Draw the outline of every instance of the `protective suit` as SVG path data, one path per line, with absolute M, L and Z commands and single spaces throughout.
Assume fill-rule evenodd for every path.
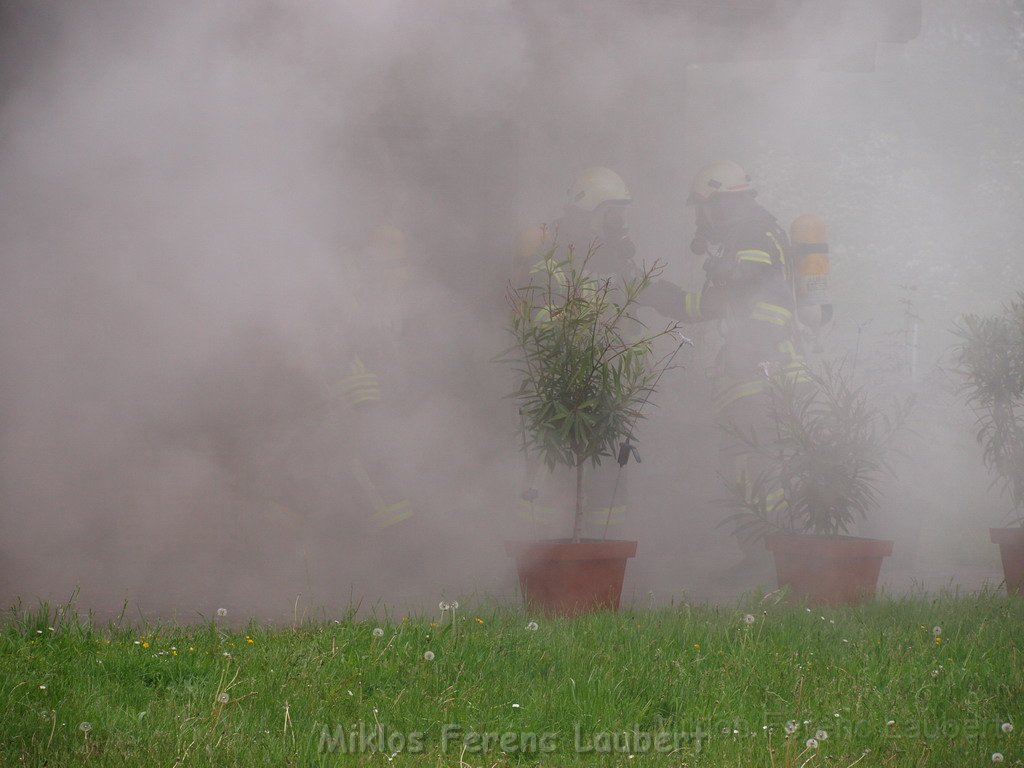
M 517 252 L 512 282 L 515 288 L 547 280 L 544 260 L 553 248 L 555 262 L 566 259 L 571 248 L 579 262 L 590 252 L 586 271 L 595 278 L 630 278 L 638 271 L 634 262 L 635 247 L 628 229 L 626 213 L 633 196 L 620 176 L 609 168 L 591 167 L 581 172 L 567 192 L 567 202 L 562 216 L 550 223 L 533 228 L 522 234 Z M 527 525 L 545 534 L 564 535 L 568 509 L 572 509 L 575 489 L 572 473 L 548 473 L 538 457 L 528 456 L 521 501 L 521 516 Z M 587 466 L 584 490 L 588 536 L 621 536 L 626 521 L 629 471 L 615 462 L 615 457 L 608 457 L 597 467 Z
M 704 256 L 705 283 L 699 291 L 686 291 L 665 280 L 656 281 L 642 297 L 642 301 L 664 315 L 685 323 L 716 322 L 723 341 L 711 373 L 715 392 L 714 413 L 723 431 L 720 453 L 720 468 L 726 481 L 740 483 L 748 487 L 761 468 L 748 466 L 748 453 L 733 431 L 764 433 L 769 428 L 765 398 L 770 378 L 782 374 L 797 382 L 809 382 L 795 324 L 793 291 L 787 274 L 786 253 L 790 241 L 773 216 L 755 201 L 755 191 L 746 173 L 734 162 L 721 162 L 705 167 L 695 178 L 688 202 L 695 208 L 696 234 L 690 248 L 697 255 Z M 768 498 L 770 510 L 784 503 L 781 489 L 772 489 Z

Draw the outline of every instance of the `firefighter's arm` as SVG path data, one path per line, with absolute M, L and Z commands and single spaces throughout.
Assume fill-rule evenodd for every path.
M 649 306 L 664 316 L 686 323 L 700 322 L 712 318 L 704 315 L 701 310 L 702 300 L 702 293 L 689 292 L 666 280 L 660 278 L 646 288 L 640 296 L 640 303 L 645 306 Z

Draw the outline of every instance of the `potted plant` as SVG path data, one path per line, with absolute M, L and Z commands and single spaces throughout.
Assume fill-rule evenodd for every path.
M 878 483 L 884 474 L 891 473 L 886 457 L 891 438 L 904 422 L 910 403 L 897 400 L 893 418 L 874 405 L 864 387 L 855 387 L 839 367 L 827 365 L 818 373 L 806 372 L 807 381 L 799 382 L 788 376 L 775 376 L 767 387 L 764 427 L 746 433 L 731 425 L 725 427 L 746 453 L 748 466 L 758 468 L 757 473 L 727 481 L 730 496 L 725 502 L 734 512 L 728 519 L 741 537 L 762 538 L 774 557 L 779 587 L 788 587 L 794 596 L 816 602 L 839 604 L 859 602 L 874 596 L 883 558 L 892 554 L 893 541 L 849 536 L 850 527 L 878 506 Z
M 1024 291 L 998 315 L 988 316 L 967 315 L 954 331 L 962 341 L 955 351 L 959 372 L 963 378 L 961 392 L 976 415 L 979 426 L 977 439 L 983 450 L 983 460 L 1012 503 L 1010 527 L 989 529 L 991 541 L 999 545 L 1007 590 L 1024 594 Z
M 521 589 L 527 604 L 548 613 L 571 614 L 618 607 L 627 559 L 635 556 L 637 541 L 583 538 L 585 471 L 614 456 L 622 466 L 628 461 L 635 427 L 661 376 L 682 344 L 659 361 L 654 360 L 654 341 L 675 331 L 675 324 L 650 334 L 634 315 L 638 296 L 662 270 L 659 264 L 644 268 L 632 277 L 595 278 L 586 268 L 595 248 L 581 258 L 570 247 L 566 260 L 556 262 L 554 247 L 544 255 L 529 285 L 509 288 L 508 297 L 512 310 L 510 330 L 515 342 L 499 359 L 513 364 L 519 384 L 510 396 L 518 406 L 524 450 L 540 458 L 551 473 L 562 467 L 575 474 L 575 503 L 566 539 L 508 542 L 505 549 L 516 561 Z

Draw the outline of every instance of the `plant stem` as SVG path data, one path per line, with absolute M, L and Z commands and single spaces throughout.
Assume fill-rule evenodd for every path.
M 576 467 L 576 503 L 572 539 L 572 543 L 580 543 L 583 521 L 583 495 L 584 467 L 583 458 L 578 456 Z

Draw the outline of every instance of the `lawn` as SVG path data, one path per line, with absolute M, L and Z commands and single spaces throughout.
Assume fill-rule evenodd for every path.
M 73 608 L 11 609 L 0 633 L 1 759 L 2 765 L 197 766 L 469 765 L 860 766 L 939 766 L 1024 765 L 1021 736 L 1024 677 L 1020 648 L 1024 635 L 1024 600 L 986 593 L 881 600 L 856 608 L 818 608 L 787 604 L 779 595 L 749 597 L 732 607 L 678 604 L 669 608 L 595 615 L 573 620 L 530 616 L 517 609 L 464 599 L 458 608 L 405 618 L 366 610 L 294 627 L 261 626 L 227 614 L 196 625 L 101 625 L 78 617 Z

